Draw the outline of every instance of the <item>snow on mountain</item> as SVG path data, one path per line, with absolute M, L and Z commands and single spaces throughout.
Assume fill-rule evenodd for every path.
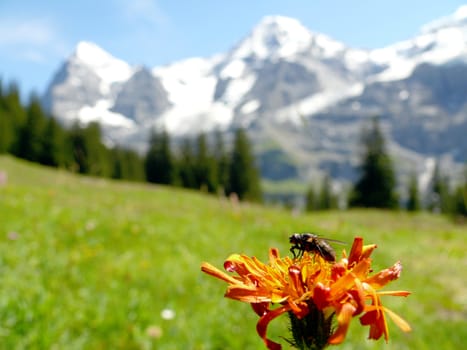
M 111 102 L 105 99 L 99 101 L 93 106 L 84 106 L 77 112 L 77 116 L 80 121 L 84 123 L 87 123 L 95 121 L 99 122 L 101 124 L 107 125 L 113 127 L 120 127 L 131 128 L 135 126 L 135 123 L 130 119 L 121 114 L 117 113 L 111 111 Z
M 221 104 L 215 103 L 214 98 L 217 81 L 215 68 L 224 57 L 220 55 L 208 59 L 200 58 L 192 58 L 174 63 L 168 66 L 154 68 L 153 71 L 154 76 L 158 77 L 168 93 L 168 97 L 173 107 L 161 115 L 156 122 L 156 124 L 162 124 L 170 132 L 178 135 L 195 132 L 212 130 L 216 128 L 225 129 L 230 123 L 233 115 L 232 110 L 226 107 Z
M 100 88 L 103 94 L 109 93 L 111 84 L 128 80 L 133 73 L 133 70 L 130 65 L 123 61 L 114 57 L 93 43 L 84 41 L 79 43 L 78 44 L 74 54 L 71 58 L 71 61 L 75 61 L 76 64 L 83 64 L 89 67 L 101 80 Z
M 421 31 L 426 33 L 436 31 L 445 28 L 460 26 L 464 26 L 467 25 L 467 5 L 462 5 L 451 15 L 440 18 L 433 21 L 429 23 L 422 27 Z
M 282 16 L 267 16 L 255 27 L 249 35 L 236 46 L 231 54 L 232 58 L 237 59 L 243 59 L 253 57 L 257 59 L 267 59 L 272 60 L 292 58 L 297 55 L 304 53 L 314 48 L 313 54 L 318 55 L 322 58 L 332 57 L 343 50 L 345 46 L 339 42 L 335 41 L 324 35 L 313 33 L 305 27 L 298 21 L 294 19 Z
M 153 68 L 133 67 L 90 42 L 81 42 L 53 79 L 43 100 L 53 113 L 64 120 L 100 121 L 112 140 L 144 149 L 148 130 L 155 126 L 164 126 L 174 137 L 219 129 L 227 132 L 241 125 L 252 133 L 261 164 L 270 156 L 268 152 L 278 152 L 275 169 L 261 169 L 272 179 L 290 176 L 311 177 L 318 169 L 335 177 L 350 178 L 355 174 L 357 147 L 362 124 L 369 116 L 382 115 L 391 150 L 404 162 L 407 173 L 416 162 L 423 168 L 427 157 L 448 153 L 457 161 L 465 159 L 467 151 L 467 99 L 465 95 L 467 88 L 467 6 L 462 6 L 454 14 L 428 24 L 413 38 L 374 51 L 351 48 L 323 34 L 312 32 L 295 19 L 279 16 L 267 16 L 228 52 L 207 58 L 196 57 Z M 276 145 L 277 150 L 264 150 L 264 145 Z
M 215 57 L 211 59 L 198 58 L 191 58 L 168 65 L 169 66 L 156 67 L 152 70 L 153 74 L 159 78 L 168 92 L 169 100 L 175 105 L 186 103 L 190 104 L 197 103 L 204 105 L 211 103 L 212 99 L 213 86 L 215 83 L 213 73 L 214 66 L 220 57 Z
M 273 59 L 290 57 L 303 51 L 311 45 L 312 36 L 310 32 L 297 21 L 290 18 L 278 16 L 268 16 L 263 19 L 253 30 L 250 34 L 236 46 L 231 54 L 233 59 L 243 59 L 251 57 L 258 59 Z
M 460 61 L 467 62 L 467 5 L 459 8 L 454 14 L 432 22 L 423 27 L 419 35 L 412 39 L 400 42 L 384 48 L 373 50 L 370 54 L 370 58 L 378 64 L 387 65 L 388 68 L 378 75 L 370 79 L 373 81 L 385 81 L 400 80 L 409 77 L 417 66 L 423 63 L 438 64 L 444 64 L 451 61 Z
M 49 86 L 43 98 L 45 106 L 50 109 L 52 113 L 68 124 L 76 120 L 86 123 L 92 121 L 98 121 L 105 126 L 131 128 L 135 126 L 127 116 L 110 111 L 115 101 L 115 94 L 119 86 L 130 78 L 134 72 L 133 68 L 122 60 L 116 58 L 93 43 L 83 41 L 78 43 L 75 50 L 59 69 Z

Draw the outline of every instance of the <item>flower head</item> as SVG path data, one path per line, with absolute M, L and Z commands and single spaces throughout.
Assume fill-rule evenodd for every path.
M 305 252 L 299 259 L 281 258 L 277 249 L 271 248 L 269 252 L 269 263 L 263 263 L 254 257 L 238 254 L 231 255 L 224 263 L 225 271 L 237 273 L 234 275 L 225 273 L 208 263 L 203 263 L 201 267 L 202 271 L 228 283 L 226 297 L 249 303 L 260 317 L 257 326 L 257 332 L 268 348 L 276 350 L 282 348 L 279 344 L 267 338 L 267 325 L 275 318 L 284 313 L 290 313 L 294 341 L 310 348 L 323 348 L 329 344 L 339 344 L 344 340 L 351 320 L 360 315 L 360 324 L 370 326 L 369 339 L 378 339 L 383 335 L 387 342 L 389 334 L 385 316 L 386 314 L 404 331 L 410 331 L 410 326 L 403 319 L 383 306 L 380 297 L 384 295 L 406 296 L 411 293 L 404 291 L 380 291 L 387 283 L 398 278 L 402 268 L 400 262 L 371 276 L 371 261 L 370 256 L 377 245 L 363 245 L 363 238 L 356 237 L 348 257 L 344 253 L 342 259 L 334 263 L 327 260 L 317 253 Z M 333 321 L 337 321 L 337 327 L 332 326 Z

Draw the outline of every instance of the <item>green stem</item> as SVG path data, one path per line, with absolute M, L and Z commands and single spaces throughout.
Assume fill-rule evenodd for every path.
M 323 312 L 317 308 L 313 302 L 308 300 L 309 312 L 306 316 L 300 319 L 292 312 L 289 312 L 290 321 L 293 340 L 290 343 L 300 350 L 321 350 L 327 347 L 329 338 L 332 330 L 332 322 L 334 314 L 326 318 Z

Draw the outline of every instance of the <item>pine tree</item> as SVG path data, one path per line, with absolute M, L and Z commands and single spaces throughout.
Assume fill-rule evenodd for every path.
M 0 107 L 3 111 L 1 118 L 3 122 L 0 121 L 0 135 L 1 139 L 0 143 L 3 146 L 0 146 L 4 151 L 15 154 L 17 150 L 18 142 L 18 137 L 20 130 L 26 122 L 26 113 L 20 101 L 20 95 L 18 87 L 15 83 L 11 83 L 6 89 L 2 89 L 2 102 L 3 108 Z
M 221 191 L 225 192 L 225 188 L 228 180 L 228 157 L 225 148 L 223 136 L 221 130 L 216 130 L 214 134 L 214 156 L 217 167 L 217 181 L 218 187 Z
M 359 207 L 390 208 L 396 208 L 398 204 L 398 200 L 395 191 L 395 176 L 391 160 L 385 149 L 385 141 L 382 133 L 380 129 L 378 118 L 373 118 L 371 126 L 369 130 L 363 132 L 362 139 L 362 143 L 364 150 L 360 172 L 360 177 L 354 186 L 350 201 L 350 206 Z
M 216 191 L 217 187 L 217 171 L 215 161 L 211 155 L 208 149 L 207 139 L 205 133 L 200 133 L 197 138 L 197 150 L 196 155 L 195 168 L 196 182 L 199 188 L 205 188 L 207 191 L 212 193 Z
M 305 198 L 305 211 L 327 210 L 337 208 L 338 204 L 337 197 L 333 194 L 332 189 L 331 178 L 327 174 L 323 179 L 319 191 L 311 184 L 308 189 Z
M 337 208 L 337 200 L 332 191 L 332 189 L 331 178 L 327 175 L 326 175 L 323 180 L 320 191 L 318 203 L 319 203 L 319 209 L 324 210 L 333 209 Z
M 15 156 L 35 162 L 38 162 L 42 153 L 43 134 L 46 118 L 43 112 L 39 99 L 36 95 L 32 95 L 26 110 L 26 122 L 19 128 L 17 142 L 15 150 Z
M 180 154 L 177 160 L 178 178 L 182 187 L 189 188 L 199 188 L 197 185 L 195 169 L 195 159 L 193 147 L 192 142 L 189 138 L 185 138 L 182 142 L 180 149 Z
M 150 135 L 149 144 L 149 148 L 146 154 L 145 161 L 145 170 L 146 178 L 148 182 L 163 184 L 174 184 L 174 163 L 170 148 L 170 141 L 169 134 L 164 130 L 158 133 L 156 130 L 152 130 Z
M 227 191 L 228 194 L 235 193 L 240 200 L 261 201 L 260 179 L 251 148 L 246 132 L 241 128 L 236 130 L 234 138 L 233 150 L 232 151 L 229 163 L 229 173 Z
M 7 108 L 6 96 L 4 94 L 3 88 L 3 84 L 0 80 L 0 154 L 9 152 L 13 143 L 15 139 L 15 133 L 16 133 L 14 121 L 12 117 Z
M 40 155 L 38 160 L 42 164 L 56 167 L 65 165 L 64 143 L 65 141 L 65 136 L 64 131 L 57 121 L 51 116 L 46 122 L 46 124 L 43 135 L 42 140 L 42 146 Z
M 89 150 L 88 150 L 83 130 L 77 121 L 75 122 L 67 133 L 66 140 L 68 150 L 67 165 L 72 171 L 76 171 L 82 174 L 88 174 L 90 170 L 89 162 L 88 157 Z
M 308 189 L 305 196 L 305 210 L 308 211 L 314 211 L 319 209 L 319 204 L 318 197 L 316 193 L 316 191 L 313 185 L 311 184 Z
M 448 178 L 441 173 L 440 161 L 437 161 L 434 169 L 430 189 L 428 202 L 428 206 L 431 211 L 436 212 L 445 213 L 449 213 L 452 209 L 452 200 L 449 188 L 449 183 Z
M 93 175 L 106 177 L 110 177 L 112 170 L 109 151 L 102 141 L 102 134 L 100 125 L 96 122 L 91 122 L 83 129 L 84 137 L 85 145 L 86 143 L 89 170 L 89 174 Z
M 144 172 L 143 161 L 136 152 L 131 150 L 125 149 L 119 147 L 115 147 L 110 152 L 112 160 L 113 166 L 111 177 L 115 179 L 121 179 L 133 181 L 143 181 L 145 178 Z
M 409 187 L 409 195 L 407 205 L 407 210 L 410 211 L 418 211 L 421 209 L 420 196 L 419 197 L 418 183 L 416 173 L 413 173 L 410 178 Z
M 453 213 L 458 216 L 460 216 L 467 217 L 467 181 L 465 184 L 458 186 L 454 193 L 453 198 Z
M 126 166 L 124 174 L 124 178 L 129 180 L 136 181 L 144 181 L 145 179 L 144 166 L 143 161 L 139 154 L 132 150 L 124 150 L 123 155 L 123 159 L 125 160 Z

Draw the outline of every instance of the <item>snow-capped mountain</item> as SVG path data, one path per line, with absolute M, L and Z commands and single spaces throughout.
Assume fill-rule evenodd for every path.
M 131 78 L 135 69 L 125 62 L 115 58 L 95 44 L 87 42 L 80 42 L 76 47 L 75 51 L 54 76 L 43 98 L 44 104 L 59 118 L 68 123 L 78 119 L 84 122 L 97 120 L 104 124 L 128 127 L 133 127 L 134 123 L 125 116 L 111 111 L 115 101 L 115 97 L 119 88 Z
M 101 121 L 109 139 L 144 149 L 148 130 L 155 126 L 163 126 L 175 137 L 220 129 L 227 132 L 239 126 L 247 128 L 252 137 L 264 177 L 273 180 L 292 178 L 308 179 L 326 172 L 337 178 L 353 178 L 358 158 L 358 143 L 361 131 L 369 116 L 379 115 L 388 138 L 390 149 L 403 172 L 421 171 L 436 157 L 444 157 L 454 164 L 467 161 L 467 6 L 462 6 L 451 16 L 437 20 L 423 27 L 416 37 L 381 49 L 367 50 L 351 48 L 325 35 L 312 32 L 295 19 L 279 16 L 267 16 L 229 51 L 210 58 L 192 58 L 161 67 L 133 67 L 111 55 L 92 43 L 82 42 L 54 77 L 43 99 L 53 114 L 64 120 Z

